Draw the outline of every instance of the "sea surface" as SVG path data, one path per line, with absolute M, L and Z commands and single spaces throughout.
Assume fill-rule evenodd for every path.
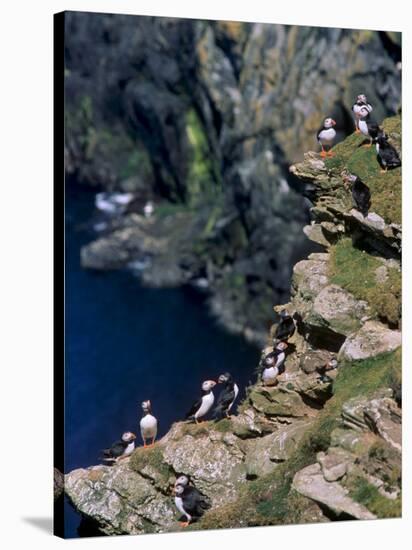
M 207 379 L 215 379 L 225 371 L 230 371 L 241 388 L 240 399 L 244 394 L 245 387 L 255 380 L 254 371 L 259 359 L 259 350 L 240 337 L 230 334 L 220 327 L 208 313 L 204 298 L 192 289 L 158 289 L 144 288 L 130 271 L 99 272 L 83 270 L 80 265 L 80 247 L 96 237 L 89 222 L 94 213 L 94 193 L 76 186 L 68 186 L 66 193 L 66 314 L 65 377 L 66 415 L 65 424 L 65 473 L 77 468 L 98 464 L 101 451 L 129 430 L 139 434 L 138 423 L 141 416 L 141 401 L 151 399 L 153 412 L 158 419 L 160 437 L 166 433 L 173 422 L 182 419 L 194 400 L 199 397 L 201 382 Z M 81 518 L 66 501 L 65 510 L 65 537 L 75 537 L 93 534 L 83 525 L 79 528 Z

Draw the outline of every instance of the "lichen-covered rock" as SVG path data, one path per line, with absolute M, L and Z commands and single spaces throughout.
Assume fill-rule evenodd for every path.
M 355 430 L 370 430 L 378 434 L 390 445 L 396 450 L 401 451 L 402 440 L 401 427 L 401 410 L 392 397 L 392 390 L 388 389 L 378 393 L 372 398 L 365 398 L 359 397 L 348 400 L 342 407 L 342 417 L 344 425 Z
M 64 475 L 56 468 L 54 468 L 54 488 L 53 492 L 54 496 L 54 500 L 56 500 L 63 493 L 64 489 Z
M 249 441 L 246 447 L 246 452 L 245 465 L 247 473 L 247 477 L 251 479 L 263 476 L 270 473 L 281 463 L 289 459 L 303 436 L 308 427 L 308 422 L 296 421 L 293 425 L 279 428 L 273 433 L 254 441 Z
M 298 393 L 285 387 L 274 387 L 256 386 L 250 393 L 248 397 L 253 407 L 258 411 L 269 417 L 294 418 L 301 418 L 311 415 L 311 410 L 304 402 Z
M 369 320 L 356 332 L 348 336 L 339 353 L 339 358 L 349 361 L 354 361 L 376 356 L 382 353 L 393 351 L 401 346 L 401 332 L 397 330 L 392 330 L 383 324 L 377 321 Z
M 343 515 L 362 520 L 369 519 L 376 519 L 376 516 L 372 513 L 364 506 L 356 502 L 348 496 L 348 491 L 343 488 L 338 482 L 334 481 L 328 482 L 324 477 L 320 464 L 316 463 L 306 467 L 298 472 L 293 479 L 293 485 L 294 489 L 304 496 L 312 499 L 324 506 L 338 516 Z
M 75 470 L 65 475 L 65 490 L 67 495 L 81 514 L 94 520 L 99 524 L 99 528 L 106 534 L 137 534 L 143 532 L 157 532 L 167 527 L 175 518 L 175 512 L 171 497 L 163 494 L 153 486 L 152 481 L 129 468 L 128 460 L 116 466 L 98 466 L 86 469 Z
M 317 460 L 321 467 L 323 476 L 327 482 L 339 481 L 347 472 L 349 465 L 353 463 L 356 457 L 352 454 L 339 447 L 330 447 L 327 453 L 322 452 L 317 454 Z
M 347 336 L 361 326 L 362 321 L 368 313 L 368 306 L 366 302 L 357 299 L 348 292 L 337 285 L 332 284 L 322 289 L 313 301 L 313 306 L 305 320 L 307 324 L 315 327 L 326 328 L 338 334 Z
M 295 264 L 293 269 L 292 288 L 294 294 L 299 293 L 299 296 L 304 300 L 310 300 L 320 292 L 329 282 L 328 275 L 328 269 L 327 254 L 319 254 L 316 259 L 303 260 Z
M 326 350 L 309 350 L 301 356 L 300 361 L 300 367 L 305 374 L 311 374 L 315 372 L 320 368 L 324 367 L 324 366 L 335 357 L 331 353 Z

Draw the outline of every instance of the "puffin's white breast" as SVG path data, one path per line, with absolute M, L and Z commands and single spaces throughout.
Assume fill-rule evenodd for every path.
M 191 517 L 184 509 L 183 505 L 183 501 L 181 497 L 179 496 L 175 496 L 175 503 L 176 507 L 181 514 L 184 515 L 190 519 Z
M 147 414 L 141 419 L 140 424 L 141 433 L 144 438 L 152 438 L 156 436 L 157 432 L 157 420 L 153 415 L 149 414 Z
M 332 128 L 327 128 L 329 129 L 323 129 L 319 134 L 318 138 L 321 143 L 328 143 L 334 140 L 334 139 L 336 135 L 336 131 Z
M 125 450 L 123 454 L 126 455 L 128 455 L 132 453 L 135 448 L 135 443 L 134 441 L 130 443 L 129 443 Z
M 193 417 L 198 418 L 199 418 L 207 414 L 213 405 L 214 401 L 214 396 L 213 392 L 210 392 L 202 397 L 202 402 L 200 407 Z
M 275 367 L 265 368 L 262 374 L 262 380 L 266 383 L 274 383 L 279 373 L 279 371 L 277 367 Z
M 282 352 L 278 355 L 277 360 L 274 366 L 274 367 L 279 369 L 279 368 L 284 361 L 285 359 L 285 354 L 286 353 Z
M 359 122 L 359 128 L 362 134 L 366 135 L 364 136 L 369 136 L 368 128 L 367 123 L 365 120 L 361 119 Z
M 239 391 L 238 385 L 235 382 L 234 387 L 234 393 L 235 395 L 233 400 L 230 404 L 227 410 L 230 411 L 230 410 L 238 395 Z

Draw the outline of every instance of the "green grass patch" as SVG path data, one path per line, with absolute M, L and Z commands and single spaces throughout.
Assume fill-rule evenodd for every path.
M 147 466 L 150 466 L 166 477 L 170 474 L 169 466 L 165 463 L 163 454 L 159 445 L 157 443 L 154 447 L 150 448 L 145 448 L 141 447 L 135 450 L 131 456 L 129 464 L 132 470 L 139 472 L 140 471 Z
M 387 268 L 387 278 L 382 284 L 376 281 L 376 270 L 384 264 L 375 257 L 354 247 L 350 238 L 344 238 L 330 248 L 330 281 L 342 287 L 350 292 L 358 299 L 367 301 L 373 314 L 394 326 L 398 326 L 401 309 L 401 272 L 395 268 Z
M 364 478 L 360 476 L 357 476 L 348 480 L 347 487 L 349 490 L 349 495 L 357 502 L 363 505 L 367 508 L 379 518 L 387 518 L 400 517 L 402 512 L 401 501 L 401 497 L 391 500 L 381 495 L 376 487 L 370 483 Z
M 190 109 L 186 115 L 186 132 L 188 141 L 191 147 L 191 156 L 189 164 L 189 170 L 187 178 L 187 186 L 190 204 L 197 204 L 199 197 L 215 197 L 218 189 L 216 185 L 220 180 L 220 172 L 214 161 L 209 145 L 204 127 L 198 115 L 194 109 Z

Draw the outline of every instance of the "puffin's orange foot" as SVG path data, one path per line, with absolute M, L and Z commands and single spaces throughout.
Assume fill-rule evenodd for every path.
M 361 132 L 357 127 L 355 130 L 355 134 L 360 134 Z
M 185 522 L 179 522 L 180 526 L 183 527 L 187 527 L 189 524 L 189 522 L 187 521 Z
M 334 155 L 336 154 L 331 151 L 330 150 L 327 154 L 327 156 L 331 157 L 336 156 Z
M 363 146 L 363 147 L 368 148 L 370 148 L 372 145 L 372 143 L 368 143 L 364 145 Z
M 328 155 L 327 154 L 326 151 L 321 151 L 320 154 L 321 157 L 324 158 Z
M 381 170 L 380 171 L 381 174 L 386 174 L 387 172 L 388 171 L 383 169 Z

